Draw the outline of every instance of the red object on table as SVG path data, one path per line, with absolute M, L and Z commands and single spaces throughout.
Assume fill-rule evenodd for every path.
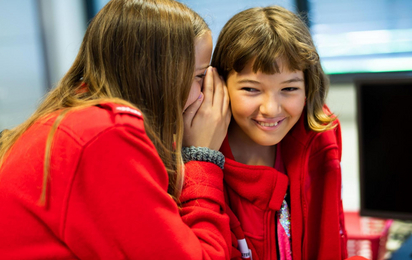
M 386 243 L 389 229 L 393 221 L 394 220 L 388 220 L 369 217 L 361 217 L 358 212 L 345 212 L 345 224 L 348 237 L 348 242 L 347 246 L 348 252 L 348 257 L 355 256 L 361 256 L 373 260 L 383 260 L 386 252 Z

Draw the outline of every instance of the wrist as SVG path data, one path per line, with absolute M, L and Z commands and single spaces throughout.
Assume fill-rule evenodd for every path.
M 214 163 L 222 169 L 224 168 L 225 159 L 223 154 L 219 151 L 213 150 L 209 148 L 205 147 L 199 147 L 192 146 L 188 147 L 183 147 L 182 150 L 182 156 L 185 163 L 186 163 L 190 161 L 202 161 Z

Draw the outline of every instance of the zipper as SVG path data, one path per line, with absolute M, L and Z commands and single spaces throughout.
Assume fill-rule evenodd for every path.
M 303 243 L 301 245 L 301 256 L 303 260 L 306 255 L 306 246 L 308 242 L 306 237 L 306 232 L 305 232 L 307 224 L 307 217 L 308 219 L 307 212 L 308 212 L 305 194 L 305 184 L 306 180 L 305 171 L 305 167 L 302 167 L 300 174 L 301 175 L 300 182 L 301 180 L 300 187 L 300 196 L 302 215 L 302 239 Z M 302 165 L 308 166 L 309 156 L 309 151 L 312 146 L 312 144 L 314 141 L 315 134 L 312 134 L 309 141 L 306 146 L 301 156 Z
M 266 225 L 265 238 L 266 236 L 265 242 L 266 240 L 265 247 L 265 259 L 270 259 L 270 239 L 271 241 L 270 232 L 270 211 L 267 211 L 266 216 L 266 221 L 264 222 L 268 223 Z
M 306 246 L 308 242 L 306 236 L 305 227 L 306 229 L 307 217 L 307 213 L 306 215 L 307 209 L 306 200 L 304 197 L 304 186 L 304 180 L 302 180 L 301 191 L 301 195 L 300 193 L 301 199 L 302 218 L 302 239 L 303 243 L 301 245 L 301 251 L 302 249 L 301 255 L 302 259 L 304 259 L 306 255 Z
M 272 231 L 273 223 L 275 222 L 273 218 L 273 214 L 272 210 L 268 210 L 266 214 L 265 215 L 266 228 L 265 233 L 265 241 L 264 255 L 264 259 L 277 259 L 276 254 L 276 245 L 273 246 L 273 241 L 276 241 L 276 233 L 272 235 L 271 229 Z

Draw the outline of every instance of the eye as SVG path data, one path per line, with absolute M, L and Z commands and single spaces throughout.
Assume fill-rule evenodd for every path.
M 205 76 L 205 74 L 198 74 L 200 75 L 196 75 L 195 77 L 201 79 L 203 79 Z
M 298 88 L 294 87 L 285 87 L 287 88 L 283 88 L 282 91 L 290 92 L 298 90 Z
M 243 90 L 247 92 L 252 92 L 250 93 L 258 92 L 258 90 L 254 88 L 248 87 L 244 87 L 240 89 Z
M 202 85 L 203 83 L 203 82 L 205 75 L 203 74 L 198 74 L 200 75 L 196 75 L 194 79 L 194 81 L 195 81 Z
M 205 77 L 205 72 L 202 73 L 195 75 L 194 81 L 195 80 L 201 84 L 202 84 Z

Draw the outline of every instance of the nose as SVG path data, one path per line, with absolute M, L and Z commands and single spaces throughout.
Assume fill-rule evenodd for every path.
M 281 109 L 281 103 L 279 99 L 276 96 L 272 95 L 267 95 L 262 101 L 261 105 L 260 106 L 260 113 L 265 116 L 270 117 L 274 117 L 280 113 Z

